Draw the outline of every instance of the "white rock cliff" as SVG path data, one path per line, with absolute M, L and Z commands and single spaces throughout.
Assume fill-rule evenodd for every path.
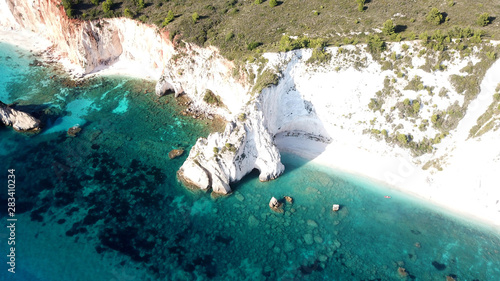
M 8 126 L 12 126 L 16 131 L 25 132 L 30 131 L 34 132 L 40 130 L 40 122 L 39 120 L 24 112 L 13 109 L 8 106 L 0 101 L 0 119 L 4 125 Z

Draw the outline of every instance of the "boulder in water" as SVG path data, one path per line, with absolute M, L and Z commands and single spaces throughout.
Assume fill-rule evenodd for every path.
M 168 154 L 169 158 L 172 159 L 176 158 L 180 156 L 184 153 L 184 150 L 182 149 L 175 149 L 171 150 Z
M 68 129 L 67 134 L 72 137 L 74 137 L 82 130 L 80 126 L 78 124 Z
M 333 204 L 332 209 L 332 210 L 336 212 L 337 211 L 340 209 L 340 205 L 337 204 Z
M 282 211 L 281 210 L 282 203 L 281 203 L 274 197 L 272 197 L 269 203 L 269 207 L 273 210 L 278 212 Z

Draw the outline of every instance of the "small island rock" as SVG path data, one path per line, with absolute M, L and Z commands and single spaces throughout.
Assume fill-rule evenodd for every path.
M 269 203 L 269 207 L 273 210 L 279 212 L 282 205 L 275 197 L 272 197 Z

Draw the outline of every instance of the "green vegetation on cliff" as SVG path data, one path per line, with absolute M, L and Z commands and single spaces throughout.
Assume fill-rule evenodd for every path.
M 424 32 L 433 33 L 437 30 L 447 31 L 456 26 L 464 28 L 472 26 L 481 30 L 486 37 L 500 38 L 500 31 L 494 17 L 500 14 L 500 7 L 492 1 L 477 2 L 473 1 L 444 1 L 440 0 L 418 1 L 398 1 L 394 0 L 380 1 L 340 0 L 336 1 L 316 0 L 249 1 L 237 0 L 220 0 L 216 1 L 196 0 L 116 0 L 112 1 L 86 0 L 62 0 L 62 4 L 70 17 L 89 20 L 101 18 L 128 16 L 143 22 L 167 29 L 171 34 L 180 35 L 182 40 L 200 45 L 214 45 L 220 48 L 224 55 L 230 59 L 243 58 L 265 51 L 280 51 L 281 47 L 280 40 L 284 34 L 292 36 L 315 38 L 322 38 L 325 45 L 341 45 L 345 38 L 359 42 L 377 43 L 375 49 L 383 48 L 375 38 L 366 35 L 378 34 L 382 40 L 416 40 L 416 35 Z

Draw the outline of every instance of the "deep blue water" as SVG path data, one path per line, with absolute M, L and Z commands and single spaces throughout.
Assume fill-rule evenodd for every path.
M 8 128 L 0 128 L 0 169 L 6 182 L 8 169 L 16 169 L 16 275 L 11 275 L 3 265 L 0 280 L 103 280 L 107 281 L 156 280 L 446 280 L 446 275 L 461 280 L 500 280 L 500 235 L 491 231 L 485 226 L 456 218 L 403 194 L 355 177 L 313 164 L 293 155 L 283 155 L 286 173 L 275 181 L 259 183 L 257 174 L 251 174 L 234 186 L 235 191 L 231 196 L 215 198 L 206 193 L 188 191 L 177 182 L 175 173 L 188 155 L 169 161 L 167 154 L 171 149 L 182 147 L 188 151 L 198 137 L 208 135 L 212 124 L 179 115 L 181 108 L 172 96 L 155 98 L 153 82 L 121 77 L 95 78 L 77 86 L 62 73 L 49 67 L 28 66 L 36 58 L 12 46 L 0 44 L 0 100 L 6 103 L 16 102 L 18 108 L 31 112 L 43 121 L 43 131 L 36 135 L 19 134 Z M 275 213 L 267 207 L 271 196 L 280 198 L 291 195 L 295 202 L 285 204 L 283 213 Z M 0 234 L 1 264 L 6 265 L 7 232 L 4 228 Z M 68 137 L 65 130 L 78 123 L 83 129 L 77 137 Z M 398 273 L 398 267 L 404 268 L 409 275 L 402 279 Z M 337 213 L 330 210 L 333 202 L 343 206 Z M 0 209 L 1 220 L 6 223 L 6 207 Z M 6 188 L 0 195 L 0 202 L 7 202 Z

